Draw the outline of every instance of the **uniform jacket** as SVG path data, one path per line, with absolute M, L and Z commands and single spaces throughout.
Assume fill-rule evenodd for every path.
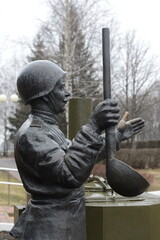
M 96 157 L 103 144 L 103 138 L 93 129 L 88 125 L 84 125 L 78 133 L 72 142 L 67 139 L 58 127 L 57 117 L 51 113 L 34 110 L 29 117 L 16 134 L 15 151 L 15 159 L 24 187 L 27 192 L 31 194 L 31 200 L 15 225 L 11 231 L 11 235 L 23 240 L 85 240 L 85 214 L 84 195 L 83 184 L 89 176 L 96 160 Z

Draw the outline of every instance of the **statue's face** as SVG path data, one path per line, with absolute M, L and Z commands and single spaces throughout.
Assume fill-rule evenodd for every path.
M 52 91 L 50 92 L 49 96 L 50 102 L 52 109 L 54 112 L 54 113 L 58 114 L 65 111 L 65 106 L 66 104 L 69 100 L 70 95 L 66 89 L 65 87 L 65 83 L 63 79 L 60 79 L 56 84 L 56 85 Z

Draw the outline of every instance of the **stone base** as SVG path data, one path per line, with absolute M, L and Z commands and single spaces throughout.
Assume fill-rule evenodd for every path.
M 25 210 L 26 206 L 24 205 L 15 205 L 14 208 L 14 222 L 15 224 L 18 220 L 22 212 Z
M 105 201 L 101 201 L 86 203 L 87 232 L 87 240 L 159 240 L 160 238 L 160 192 L 149 192 L 141 195 L 137 198 L 126 198 L 120 197 L 111 198 Z

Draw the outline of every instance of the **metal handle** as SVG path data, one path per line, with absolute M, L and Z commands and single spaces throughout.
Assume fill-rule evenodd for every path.
M 107 28 L 103 28 L 102 31 L 102 39 L 103 55 L 103 87 L 104 99 L 111 98 L 111 79 L 110 62 L 110 36 L 109 29 Z
M 109 28 L 103 28 L 102 31 L 102 39 L 103 57 L 103 89 L 104 99 L 110 99 L 111 97 L 111 79 L 110 60 L 110 37 Z M 112 126 L 108 128 L 107 128 L 105 132 L 106 132 L 106 166 L 108 162 L 108 161 L 112 159 L 115 155 L 116 151 L 116 143 L 115 132 L 115 128 L 116 127 Z

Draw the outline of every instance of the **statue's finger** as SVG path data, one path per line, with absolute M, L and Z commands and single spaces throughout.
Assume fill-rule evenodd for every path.
M 136 133 L 140 131 L 141 131 L 144 126 L 145 125 L 141 125 L 139 126 L 138 126 L 132 129 L 134 133 Z
M 136 119 L 131 120 L 130 119 L 129 124 L 132 126 L 136 125 L 134 126 L 138 125 L 145 124 L 145 121 L 144 120 L 140 118 L 136 118 Z M 127 123 L 128 123 L 128 122 L 127 121 Z

